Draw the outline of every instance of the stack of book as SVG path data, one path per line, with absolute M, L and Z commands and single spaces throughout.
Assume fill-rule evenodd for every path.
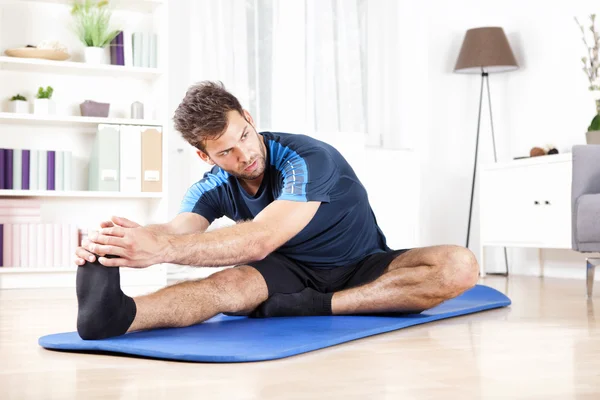
M 89 172 L 89 191 L 110 191 L 135 193 L 140 192 L 162 192 L 162 128 L 150 126 L 99 124 L 90 159 Z
M 66 191 L 71 190 L 72 180 L 72 151 L 52 150 L 14 149 L 1 148 L 0 153 L 0 189 L 17 190 L 49 190 Z
M 0 199 L 0 267 L 53 268 L 62 268 L 72 266 L 75 250 L 79 243 L 80 233 L 78 227 L 73 224 L 57 223 L 41 223 L 40 202 L 35 200 Z
M 136 67 L 157 68 L 157 51 L 158 53 L 157 35 L 149 32 L 138 32 L 120 31 L 118 35 L 113 39 L 110 45 L 111 64 L 132 67 Z

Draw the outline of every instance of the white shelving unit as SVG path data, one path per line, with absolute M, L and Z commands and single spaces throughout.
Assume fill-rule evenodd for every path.
M 162 126 L 162 121 L 156 120 L 147 120 L 120 118 L 109 118 L 93 117 L 71 116 L 49 115 L 21 114 L 4 112 L 0 114 L 0 122 L 11 123 L 25 125 L 41 125 L 46 126 L 50 125 L 57 126 L 67 126 L 71 127 L 75 126 L 79 127 L 86 126 L 96 126 L 100 124 L 138 125 L 155 126 Z
M 74 74 L 90 76 L 104 76 L 118 78 L 124 77 L 145 80 L 153 80 L 163 75 L 163 71 L 157 68 L 134 67 L 130 67 L 111 65 L 93 65 L 80 62 L 66 61 L 58 61 L 38 59 L 20 58 L 4 56 L 0 56 L 0 69 L 9 71 L 48 72 L 67 74 Z
M 94 226 L 113 215 L 123 216 L 141 224 L 158 223 L 168 221 L 168 166 L 170 119 L 168 104 L 168 0 L 110 0 L 113 27 L 131 32 L 140 31 L 156 33 L 158 38 L 157 68 L 108 65 L 93 65 L 82 62 L 83 46 L 69 29 L 71 0 L 0 0 L 0 148 L 72 150 L 80 176 L 85 176 L 97 124 L 153 126 L 162 128 L 162 193 L 140 193 L 87 191 L 84 184 L 74 185 L 72 191 L 0 190 L 0 199 L 36 199 L 41 202 L 41 223 L 62 223 L 77 224 L 84 229 Z M 0 267 L 0 288 L 74 287 L 77 267 L 73 264 L 52 268 L 38 266 Z M 55 100 L 62 105 L 54 115 L 18 114 L 9 112 L 8 99 L 17 93 L 24 94 L 31 102 L 39 86 L 53 86 Z M 7 49 L 38 43 L 44 40 L 57 40 L 68 46 L 71 58 L 66 61 L 9 57 L 3 52 Z M 158 265 L 143 269 L 121 268 L 122 286 L 127 287 L 161 287 L 167 284 L 167 265 Z M 79 113 L 78 104 L 86 99 L 112 103 L 108 118 L 82 117 Z M 128 119 L 132 101 L 142 101 L 148 108 L 144 119 Z
M 100 199 L 104 198 L 121 199 L 160 199 L 164 197 L 163 192 L 140 192 L 142 193 L 114 192 L 86 191 L 45 191 L 37 190 L 33 191 L 27 190 L 0 190 L 0 198 L 21 197 L 52 197 L 75 198 L 83 198 Z

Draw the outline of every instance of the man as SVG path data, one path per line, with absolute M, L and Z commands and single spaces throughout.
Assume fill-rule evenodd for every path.
M 79 304 L 78 333 L 85 339 L 98 339 L 146 329 L 187 326 L 205 321 L 219 313 L 244 314 L 256 317 L 402 312 L 420 312 L 456 296 L 475 285 L 479 275 L 476 259 L 468 249 L 456 245 L 394 250 L 389 248 L 372 212 L 365 189 L 348 163 L 335 148 L 307 136 L 257 131 L 252 117 L 220 83 L 203 82 L 190 88 L 175 114 L 175 127 L 196 150 L 201 159 L 215 167 L 187 191 L 178 215 L 168 223 L 143 227 L 126 219 L 114 217 L 77 250 L 77 291 Z M 162 262 L 204 266 L 236 266 L 213 274 L 206 279 L 179 283 L 145 296 L 130 298 L 121 292 L 118 267 L 145 267 Z M 212 220 L 224 215 L 236 221 L 237 225 L 205 233 Z

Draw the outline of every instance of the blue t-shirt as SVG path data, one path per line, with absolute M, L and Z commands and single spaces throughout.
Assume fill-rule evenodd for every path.
M 334 147 L 306 135 L 268 132 L 261 132 L 267 151 L 266 167 L 264 177 L 256 195 L 252 196 L 240 185 L 237 178 L 216 166 L 199 181 L 189 188 L 181 204 L 180 212 L 192 212 L 202 215 L 211 223 L 217 218 L 226 216 L 235 221 L 251 220 L 274 200 L 285 200 L 303 202 L 319 200 L 322 204 L 308 225 L 276 251 L 309 267 L 318 268 L 333 268 L 356 262 L 371 254 L 390 250 L 386 243 L 386 239 L 379 227 L 368 200 L 367 192 L 346 160 Z

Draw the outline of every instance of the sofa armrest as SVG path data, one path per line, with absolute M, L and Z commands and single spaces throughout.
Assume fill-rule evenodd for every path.
M 572 224 L 572 241 L 573 249 L 578 250 L 579 248 L 577 241 L 577 217 L 576 213 L 577 209 L 577 201 L 580 196 L 587 194 L 595 194 L 600 193 L 600 145 L 575 145 L 572 149 L 572 177 L 571 200 Z

